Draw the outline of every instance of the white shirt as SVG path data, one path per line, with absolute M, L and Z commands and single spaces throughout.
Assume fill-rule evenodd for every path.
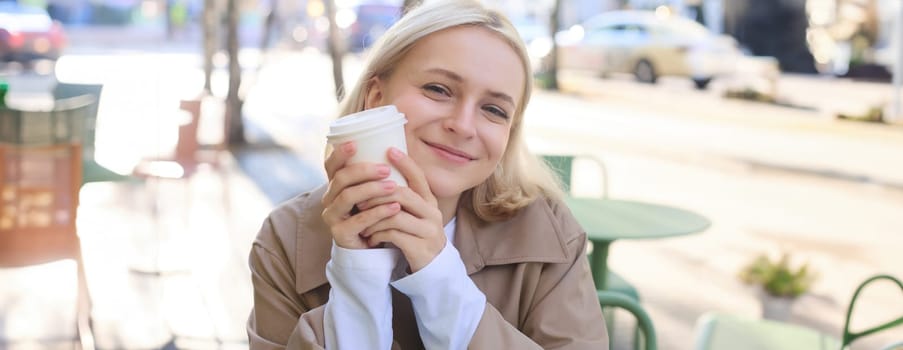
M 469 277 L 457 249 L 452 245 L 456 223 L 454 217 L 444 228 L 448 241 L 442 251 L 425 267 L 413 274 L 404 276 L 407 264 L 402 253 L 397 248 L 367 249 L 344 249 L 333 244 L 331 260 L 327 263 L 326 274 L 331 287 L 329 298 L 325 308 L 324 323 L 326 349 L 390 349 L 393 339 L 391 294 L 390 285 L 411 299 L 420 335 L 426 349 L 466 349 L 483 314 L 486 298 Z

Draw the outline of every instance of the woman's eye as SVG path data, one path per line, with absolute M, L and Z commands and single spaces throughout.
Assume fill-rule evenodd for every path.
M 508 114 L 502 109 L 496 106 L 490 106 L 492 105 L 484 107 L 484 111 L 485 110 L 494 115 L 505 119 L 508 119 Z
M 440 85 L 434 84 L 428 84 L 423 87 L 423 89 L 429 92 L 433 93 L 437 93 L 446 96 L 450 96 L 450 94 L 448 90 L 444 87 Z

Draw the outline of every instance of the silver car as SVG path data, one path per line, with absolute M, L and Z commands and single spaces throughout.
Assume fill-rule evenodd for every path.
M 714 77 L 732 73 L 743 56 L 733 38 L 713 34 L 701 24 L 679 16 L 658 14 L 652 11 L 621 10 L 602 13 L 555 35 L 559 48 L 559 68 L 595 71 L 604 76 L 610 73 L 631 73 L 641 82 L 654 83 L 659 76 L 682 76 L 691 78 L 698 89 L 704 89 Z

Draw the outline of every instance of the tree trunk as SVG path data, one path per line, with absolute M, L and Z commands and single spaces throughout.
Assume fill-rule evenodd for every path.
M 213 57 L 217 49 L 218 38 L 217 31 L 218 24 L 221 23 L 216 19 L 220 18 L 219 12 L 216 6 L 216 0 L 205 0 L 202 15 L 203 47 L 204 90 L 208 94 L 212 94 L 211 78 L 213 69 Z
M 545 85 L 548 90 L 559 90 L 558 79 L 558 47 L 555 36 L 560 26 L 560 12 L 562 0 L 555 0 L 553 6 L 550 16 L 549 25 L 550 36 L 552 43 L 552 47 L 547 59 L 547 68 Z
M 164 7 L 165 15 L 164 13 L 165 22 L 166 38 L 170 40 L 174 38 L 174 26 L 172 13 L 173 13 L 173 0 L 164 0 Z
M 228 92 L 226 100 L 226 121 L 227 119 L 226 132 L 227 140 L 230 145 L 238 145 L 247 143 L 244 136 L 244 126 L 242 118 L 242 106 L 243 102 L 239 94 L 239 90 L 241 82 L 241 70 L 238 58 L 239 49 L 238 34 L 238 17 L 237 0 L 228 0 L 227 5 L 227 47 L 229 62 L 229 81 Z
M 269 11 L 267 14 L 263 23 L 262 34 L 260 45 L 260 51 L 264 53 L 267 49 L 272 38 L 272 34 L 275 29 L 277 18 L 278 20 L 278 11 L 277 13 L 278 0 L 270 0 L 270 6 Z
M 340 42 L 340 34 L 335 19 L 336 8 L 334 0 L 325 0 L 324 3 L 329 24 L 328 37 L 328 48 L 332 62 L 332 67 L 335 90 L 337 100 L 341 100 L 344 94 L 344 86 L 342 62 L 343 54 L 343 46 Z
M 403 14 L 405 14 L 413 8 L 420 4 L 423 0 L 404 0 L 403 4 L 402 13 Z

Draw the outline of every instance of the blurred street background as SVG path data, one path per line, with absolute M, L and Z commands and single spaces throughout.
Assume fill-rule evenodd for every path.
M 903 277 L 903 115 L 898 111 L 900 92 L 892 80 L 900 4 L 876 0 L 696 0 L 525 1 L 494 0 L 518 25 L 533 54 L 536 90 L 525 115 L 528 140 L 533 153 L 590 155 L 605 163 L 608 197 L 664 204 L 697 212 L 713 223 L 706 231 L 667 239 L 615 241 L 608 265 L 637 289 L 654 324 L 661 349 L 696 350 L 699 317 L 711 312 L 762 318 L 760 291 L 739 278 L 740 271 L 758 256 L 789 256 L 791 268 L 805 265 L 814 276 L 811 286 L 794 299 L 785 322 L 839 338 L 853 290 L 867 277 L 880 273 Z M 91 311 L 96 347 L 103 349 L 242 349 L 248 346 L 244 325 L 253 301 L 246 256 L 266 213 L 282 202 L 326 182 L 322 166 L 327 126 L 335 117 L 337 82 L 354 83 L 369 46 L 401 14 L 402 2 L 228 0 L 211 4 L 211 31 L 204 32 L 204 0 L 18 0 L 18 6 L 37 6 L 53 19 L 48 39 L 19 39 L 9 16 L 0 16 L 0 51 L 0 82 L 7 82 L 6 107 L 47 111 L 55 106 L 52 91 L 59 82 L 104 85 L 98 105 L 95 157 L 99 163 L 128 179 L 87 183 L 80 188 L 77 224 L 93 306 Z M 71 348 L 75 342 L 75 263 L 69 260 L 22 268 L 0 268 L 0 349 Z M 210 158 L 190 176 L 137 177 L 134 169 L 146 159 L 171 155 L 180 143 L 179 129 L 190 117 L 179 105 L 182 100 L 202 100 L 196 143 Z M 855 308 L 853 329 L 903 316 L 903 295 L 887 284 L 866 291 Z M 573 195 L 600 197 L 602 173 L 588 164 L 576 163 Z M 629 314 L 617 312 L 613 349 L 632 349 L 633 318 Z M 852 349 L 875 349 L 903 338 L 900 327 L 855 342 Z M 331 41 L 328 32 L 330 11 L 340 32 Z M 36 50 L 14 51 L 15 39 L 28 44 Z M 209 86 L 205 88 L 205 66 L 209 66 Z M 205 37 L 213 49 L 205 55 Z

